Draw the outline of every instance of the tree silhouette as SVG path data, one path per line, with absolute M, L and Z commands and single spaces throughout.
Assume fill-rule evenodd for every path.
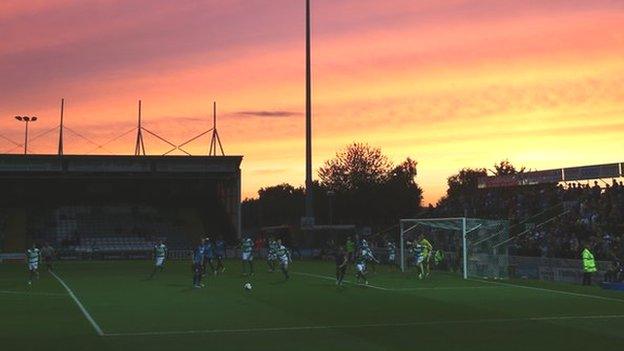
M 459 216 L 470 215 L 475 216 L 483 203 L 483 199 L 481 199 L 478 187 L 478 179 L 487 176 L 487 170 L 484 168 L 463 168 L 458 173 L 447 178 L 447 184 L 448 186 L 446 194 L 437 204 L 438 215 Z
M 526 168 L 526 167 L 523 166 L 518 169 L 507 159 L 505 159 L 494 165 L 495 171 L 495 175 L 497 176 L 501 176 L 514 175 L 516 174 L 525 172 Z
M 337 153 L 335 158 L 326 161 L 319 171 L 320 185 L 334 192 L 336 217 L 338 222 L 372 226 L 379 226 L 394 223 L 401 217 L 417 213 L 420 209 L 422 198 L 422 190 L 417 184 L 415 180 L 417 173 L 417 162 L 409 158 L 395 167 L 387 156 L 382 153 L 381 149 L 373 147 L 363 143 L 353 143 Z
M 337 153 L 335 158 L 325 161 L 324 166 L 319 169 L 319 177 L 321 184 L 334 191 L 343 192 L 369 188 L 373 186 L 381 184 L 386 181 L 389 174 L 392 168 L 392 164 L 379 148 L 375 148 L 363 143 L 354 143 Z
M 319 171 L 319 182 L 315 182 L 315 211 L 318 224 L 329 223 L 331 205 L 333 224 L 353 224 L 370 226 L 376 229 L 392 224 L 396 224 L 399 218 L 413 216 L 421 210 L 422 190 L 416 182 L 417 162 L 409 158 L 397 165 L 393 165 L 380 149 L 361 143 L 353 143 L 337 153 L 335 158 L 326 161 Z M 287 184 L 281 184 L 260 189 L 257 199 L 246 199 L 242 205 L 244 228 L 258 228 L 264 226 L 286 224 L 297 225 L 304 212 L 305 189 Z

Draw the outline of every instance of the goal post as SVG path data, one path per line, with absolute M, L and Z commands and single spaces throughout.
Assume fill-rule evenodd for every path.
M 399 247 L 400 271 L 406 271 L 414 260 L 414 249 L 417 238 L 421 234 L 431 242 L 434 251 L 443 251 L 448 270 L 461 272 L 464 279 L 472 277 L 502 279 L 508 277 L 508 258 L 509 226 L 507 220 L 495 220 L 460 217 L 455 218 L 439 218 L 401 219 L 399 225 L 400 230 Z

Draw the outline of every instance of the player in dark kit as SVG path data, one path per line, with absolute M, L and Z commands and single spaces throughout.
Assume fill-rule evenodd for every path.
M 224 263 L 223 265 L 223 260 L 225 257 L 226 253 L 226 249 L 224 240 L 220 237 L 216 240 L 215 245 L 215 249 L 216 267 L 216 271 L 222 274 L 225 270 Z
M 53 265 L 54 257 L 55 253 L 53 247 L 46 243 L 41 250 L 41 254 L 43 259 L 43 261 L 46 265 L 48 271 L 52 271 L 53 269 Z
M 202 268 L 204 253 L 204 247 L 202 242 L 193 252 L 192 259 L 193 283 L 193 288 L 200 288 L 204 286 L 201 283 L 203 272 L 203 266 Z
M 212 262 L 214 258 L 214 248 L 213 243 L 210 237 L 206 237 L 203 242 L 204 249 L 203 256 L 203 273 L 205 274 L 207 270 L 208 265 L 215 276 L 217 272 L 214 267 Z
M 336 264 L 336 285 L 342 285 L 344 277 L 346 273 L 347 266 L 348 260 L 348 255 L 344 247 L 339 246 L 337 250 L 334 255 Z

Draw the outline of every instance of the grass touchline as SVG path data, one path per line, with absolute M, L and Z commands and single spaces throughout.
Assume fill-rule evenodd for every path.
M 69 295 L 73 300 L 79 308 L 83 314 L 93 327 L 99 336 L 103 336 L 105 334 L 101 328 L 89 313 L 73 292 L 65 282 L 54 272 L 50 270 L 50 274 L 65 288 Z

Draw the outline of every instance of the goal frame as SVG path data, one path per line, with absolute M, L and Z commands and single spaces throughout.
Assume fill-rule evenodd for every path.
M 463 279 L 468 279 L 468 259 L 467 236 L 472 231 L 479 229 L 482 225 L 479 225 L 469 231 L 467 229 L 467 220 L 482 220 L 486 221 L 486 219 L 471 218 L 465 217 L 447 217 L 445 218 L 406 218 L 400 219 L 400 268 L 402 272 L 405 272 L 405 240 L 404 235 L 423 223 L 430 222 L 453 221 L 461 223 L 460 229 L 453 229 L 456 230 L 461 230 L 462 256 Z

